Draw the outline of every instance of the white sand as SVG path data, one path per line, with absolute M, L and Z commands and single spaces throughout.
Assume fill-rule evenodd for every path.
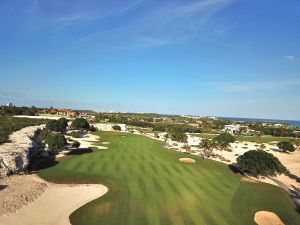
M 108 190 L 106 186 L 101 185 L 97 184 L 69 185 L 61 185 L 57 184 L 47 183 L 49 187 L 46 190 L 42 195 L 32 202 L 27 205 L 23 207 L 15 213 L 0 216 L 1 225 L 31 225 L 35 224 L 44 225 L 51 225 L 55 224 L 60 225 L 70 225 L 69 216 L 70 214 L 83 205 L 105 194 Z
M 84 137 L 80 138 L 76 138 L 68 136 L 68 138 L 73 139 L 71 140 L 78 141 L 80 144 L 80 148 L 85 148 L 94 147 L 100 149 L 108 149 L 108 147 L 104 146 L 95 145 L 94 141 L 95 142 L 99 142 L 99 136 L 91 134 L 86 134 Z
M 275 213 L 267 211 L 258 211 L 260 212 L 256 212 L 254 219 L 255 222 L 259 225 L 284 225 L 284 224 L 280 218 Z
M 189 158 L 179 158 L 179 161 L 184 163 L 188 163 L 191 164 L 196 163 L 196 160 Z

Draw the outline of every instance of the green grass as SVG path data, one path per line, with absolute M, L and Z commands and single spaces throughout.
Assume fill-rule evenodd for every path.
M 268 210 L 276 212 L 287 225 L 294 225 L 299 224 L 300 216 L 295 210 L 295 205 L 288 195 L 281 189 L 267 184 L 247 183 L 240 180 L 240 175 L 233 174 L 225 164 L 190 156 L 197 160 L 197 164 L 183 164 L 177 160 L 185 154 L 163 149 L 163 143 L 152 139 L 137 135 L 112 132 L 100 132 L 101 141 L 110 142 L 108 150 L 96 150 L 92 153 L 79 156 L 71 156 L 50 168 L 39 171 L 39 175 L 44 179 L 59 183 L 98 183 L 107 185 L 109 189 L 108 193 L 76 210 L 71 214 L 70 219 L 73 225 L 157 225 L 224 225 L 242 225 L 255 224 L 253 218 L 256 210 Z
M 250 136 L 236 135 L 238 136 L 234 136 L 237 141 L 258 142 L 257 141 L 260 143 L 268 143 L 273 142 L 288 141 L 292 138 L 284 137 L 275 137 L 268 135 L 261 136 L 260 140 L 257 139 L 256 136 Z M 192 136 L 206 138 L 211 139 L 219 135 L 217 134 L 202 133 L 200 134 L 192 134 Z
M 7 142 L 9 142 L 9 136 L 10 134 L 23 128 L 28 126 L 39 125 L 47 122 L 46 121 L 46 120 L 41 119 L 21 118 L 5 116 L 0 116 L 0 144 Z

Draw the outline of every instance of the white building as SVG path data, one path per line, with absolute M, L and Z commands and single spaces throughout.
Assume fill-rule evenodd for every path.
M 224 129 L 220 131 L 225 132 L 227 132 L 231 134 L 238 134 L 240 131 L 241 126 L 239 125 L 225 125 Z

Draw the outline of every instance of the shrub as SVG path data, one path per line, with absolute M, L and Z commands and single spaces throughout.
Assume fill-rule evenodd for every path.
M 68 125 L 68 120 L 66 118 L 62 117 L 63 118 L 58 119 L 58 124 L 60 131 L 64 131 Z
M 72 147 L 77 148 L 81 147 L 80 146 L 80 142 L 76 141 L 75 140 L 72 144 Z
M 64 135 L 60 134 L 53 134 L 51 135 L 50 135 L 46 138 L 45 143 L 48 144 L 48 148 L 49 152 L 53 153 L 54 152 L 63 147 L 67 144 L 66 137 L 65 139 Z
M 76 118 L 72 123 L 72 125 L 71 125 L 73 129 L 89 129 L 89 125 L 90 126 L 86 119 L 82 118 Z
M 213 139 L 215 140 L 215 141 L 220 144 L 221 143 L 225 143 L 229 144 L 230 143 L 234 143 L 236 141 L 234 137 L 230 134 L 228 133 L 224 133 L 222 134 L 221 134 Z
M 261 150 L 250 150 L 237 158 L 237 164 L 242 168 L 240 169 L 249 171 L 256 176 L 274 176 L 277 174 L 279 174 L 287 172 L 287 170 L 276 157 L 271 154 Z
M 60 132 L 61 131 L 60 126 L 58 120 L 49 120 L 46 125 L 46 128 L 51 131 L 58 132 Z
M 95 127 L 92 125 L 91 124 L 89 130 L 93 132 L 97 131 L 96 127 Z
M 277 144 L 278 148 L 282 150 L 284 152 L 293 152 L 295 151 L 295 147 L 290 142 L 286 141 L 283 141 Z
M 121 131 L 121 127 L 118 125 L 114 125 L 113 127 L 112 125 L 113 130 L 117 131 Z
M 47 129 L 44 129 L 39 131 L 37 137 L 38 135 L 38 138 L 41 142 L 45 140 L 46 140 L 46 139 L 50 134 L 51 136 L 51 132 Z
M 74 132 L 74 131 L 68 134 L 68 135 L 73 137 L 76 138 L 80 138 L 81 137 L 79 132 Z

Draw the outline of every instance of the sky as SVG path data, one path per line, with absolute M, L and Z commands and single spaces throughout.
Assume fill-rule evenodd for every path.
M 72 0 L 0 0 L 0 105 L 10 101 L 16 105 L 101 110 L 112 110 L 124 112 L 153 112 L 171 114 L 180 114 L 300 120 L 300 0 L 294 0 L 167 0 Z

